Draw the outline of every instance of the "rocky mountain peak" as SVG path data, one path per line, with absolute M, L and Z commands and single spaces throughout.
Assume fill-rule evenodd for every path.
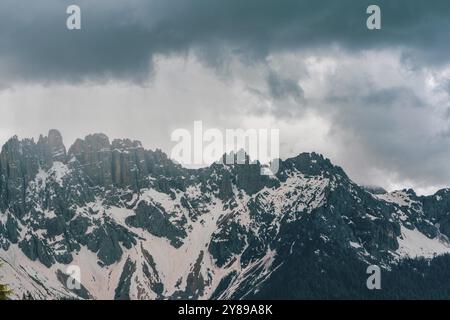
M 58 130 L 53 129 L 49 131 L 48 136 L 48 142 L 50 149 L 51 154 L 54 161 L 65 162 L 66 160 L 67 155 L 66 148 L 63 142 L 63 138 L 61 134 Z
M 349 180 L 346 174 L 341 167 L 335 165 L 327 158 L 320 154 L 312 152 L 313 153 L 302 153 L 295 157 L 289 158 L 285 160 L 280 160 L 280 169 L 277 175 L 278 178 L 284 181 L 289 175 L 295 172 L 308 176 L 337 177 Z
M 114 139 L 112 143 L 112 149 L 117 149 L 121 151 L 130 151 L 134 149 L 141 148 L 143 148 L 142 143 L 139 141 L 127 139 Z
M 82 154 L 91 153 L 110 152 L 111 146 L 109 138 L 105 134 L 99 133 L 95 133 L 97 134 L 92 134 L 88 135 L 83 139 L 77 139 L 74 143 L 69 149 L 69 156 L 81 156 Z
M 373 185 L 365 185 L 361 187 L 370 193 L 377 195 L 387 194 L 387 191 L 383 188 L 379 186 Z
M 36 145 L 37 151 L 39 155 L 40 161 L 40 165 L 45 168 L 50 168 L 53 164 L 54 161 L 65 163 L 67 160 L 67 154 L 66 150 L 61 133 L 57 130 L 51 129 L 46 137 L 41 134 Z

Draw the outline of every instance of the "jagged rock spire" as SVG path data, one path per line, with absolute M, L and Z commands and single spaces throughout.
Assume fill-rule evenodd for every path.
M 53 129 L 49 131 L 48 136 L 48 142 L 53 160 L 53 161 L 57 161 L 64 162 L 66 161 L 67 152 L 66 154 L 66 147 L 64 146 L 63 139 L 61 133 L 57 130 Z

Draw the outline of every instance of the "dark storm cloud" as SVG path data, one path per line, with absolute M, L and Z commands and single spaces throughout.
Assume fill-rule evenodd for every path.
M 50 81 L 57 80 L 77 81 L 87 78 L 98 80 L 117 78 L 139 80 L 145 77 L 152 66 L 151 59 L 156 55 L 182 54 L 191 49 L 198 50 L 206 63 L 219 67 L 227 57 L 225 48 L 251 62 L 275 51 L 326 46 L 333 43 L 352 50 L 393 46 L 405 46 L 416 62 L 439 62 L 448 60 L 450 43 L 447 31 L 450 24 L 450 4 L 449 0 L 421 1 L 380 1 L 352 0 L 330 1 L 290 0 L 278 1 L 270 0 L 133 0 L 129 1 L 89 0 L 70 1 L 52 0 L 3 0 L 0 4 L 0 70 L 3 81 Z M 69 31 L 65 28 L 66 8 L 69 4 L 78 4 L 82 10 L 82 31 Z M 369 31 L 365 26 L 367 5 L 374 3 L 380 5 L 382 12 L 382 31 Z
M 341 95 L 337 93 L 333 93 L 326 97 L 327 102 L 332 105 L 338 103 L 338 104 L 363 106 L 373 108 L 386 109 L 390 109 L 401 105 L 404 108 L 410 108 L 425 107 L 425 102 L 414 93 L 412 89 L 405 87 L 391 87 L 381 89 L 373 88 L 365 94 L 358 93 L 359 89 L 355 88 L 355 91 L 350 95 L 347 94 Z
M 364 176 L 363 172 L 369 168 L 377 168 L 393 175 L 400 179 L 412 181 L 418 186 L 443 185 L 448 185 L 450 177 L 450 139 L 443 134 L 444 127 L 440 128 L 439 119 L 432 113 L 435 107 L 414 92 L 410 87 L 395 87 L 379 89 L 374 88 L 365 91 L 356 85 L 353 91 L 338 95 L 334 92 L 325 99 L 328 103 L 321 114 L 326 114 L 329 110 L 334 134 L 353 147 L 343 150 L 345 154 L 343 160 L 356 175 Z M 384 180 L 390 176 L 383 176 Z
M 281 77 L 280 75 L 273 72 L 271 72 L 268 77 L 267 82 L 269 86 L 269 91 L 272 97 L 279 99 L 293 98 L 296 102 L 302 103 L 304 100 L 304 93 L 302 88 L 298 84 L 296 80 Z

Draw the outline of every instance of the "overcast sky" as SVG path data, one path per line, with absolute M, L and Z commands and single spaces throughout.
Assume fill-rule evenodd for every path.
M 450 0 L 423 1 L 307 0 L 135 0 L 121 1 L 99 0 L 1 0 L 0 5 L 0 144 L 16 133 L 21 137 L 36 137 L 52 128 L 60 129 L 68 146 L 77 138 L 96 132 L 104 132 L 112 138 L 128 137 L 141 140 L 147 148 L 161 148 L 169 154 L 174 144 L 169 137 L 175 128 L 192 129 L 194 120 L 203 120 L 204 126 L 214 128 L 280 128 L 282 158 L 313 150 L 322 153 L 344 169 L 357 183 L 379 185 L 390 190 L 413 187 L 420 193 L 430 193 L 450 183 Z M 74 3 L 81 7 L 81 31 L 69 31 L 66 27 L 66 7 Z M 379 4 L 382 16 L 382 30 L 371 31 L 366 28 L 368 4 Z

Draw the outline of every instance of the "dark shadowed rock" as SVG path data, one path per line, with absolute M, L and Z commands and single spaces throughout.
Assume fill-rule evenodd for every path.
M 66 162 L 66 156 L 67 158 L 66 150 L 61 133 L 57 130 L 54 130 L 54 129 L 49 131 L 48 138 L 48 142 L 53 160 L 53 161 Z

